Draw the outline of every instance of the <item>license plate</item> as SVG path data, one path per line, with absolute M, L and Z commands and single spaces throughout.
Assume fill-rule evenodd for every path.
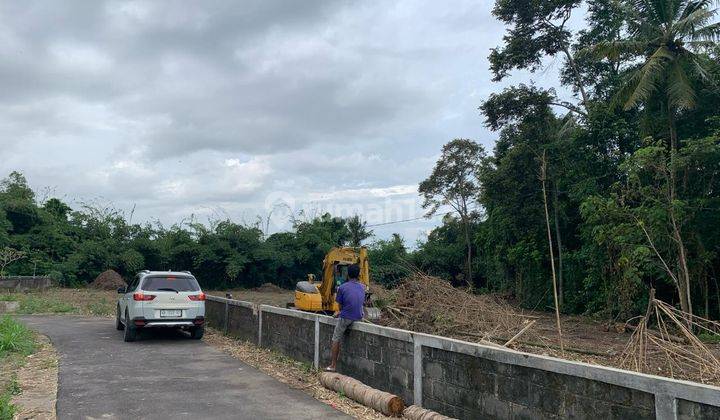
M 181 310 L 161 310 L 160 312 L 160 316 L 163 317 L 179 317 L 183 314 Z

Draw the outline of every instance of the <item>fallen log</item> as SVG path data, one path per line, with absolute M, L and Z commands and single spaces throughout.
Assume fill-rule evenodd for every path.
M 404 401 L 398 396 L 372 388 L 353 378 L 332 372 L 324 372 L 320 374 L 320 381 L 323 386 L 334 391 L 342 393 L 347 397 L 357 402 L 374 409 L 388 416 L 399 417 L 401 416 L 405 407 Z
M 431 410 L 425 409 L 419 406 L 415 405 L 411 405 L 403 410 L 403 417 L 412 420 L 454 420 L 453 418 L 445 416 Z

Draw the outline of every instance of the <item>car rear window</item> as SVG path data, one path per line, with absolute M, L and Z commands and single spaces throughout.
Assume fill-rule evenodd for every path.
M 180 292 L 195 291 L 199 291 L 200 287 L 195 279 L 191 277 L 158 276 L 151 276 L 144 279 L 141 289 L 144 291 L 175 291 Z

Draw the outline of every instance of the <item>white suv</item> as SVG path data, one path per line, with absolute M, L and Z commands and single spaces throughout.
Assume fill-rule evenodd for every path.
M 118 293 L 122 295 L 118 300 L 116 312 L 116 328 L 124 331 L 124 341 L 134 341 L 139 329 L 161 327 L 178 328 L 189 331 L 193 339 L 201 339 L 204 333 L 205 296 L 194 276 L 189 272 L 154 271 L 144 270 L 136 275 L 134 279 L 127 287 L 118 289 Z

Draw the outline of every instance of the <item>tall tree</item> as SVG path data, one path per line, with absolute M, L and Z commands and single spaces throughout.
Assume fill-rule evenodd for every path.
M 629 2 L 627 24 L 628 35 L 625 39 L 600 42 L 593 48 L 598 54 L 611 60 L 616 60 L 622 55 L 641 58 L 642 62 L 629 70 L 624 84 L 615 99 L 623 102 L 625 110 L 641 106 L 651 109 L 662 109 L 667 123 L 667 136 L 670 153 L 669 172 L 669 218 L 677 251 L 681 304 L 684 311 L 692 313 L 690 274 L 687 251 L 681 229 L 682 221 L 676 207 L 677 191 L 677 151 L 679 147 L 676 123 L 679 113 L 695 108 L 697 95 L 694 83 L 710 81 L 711 75 L 707 57 L 696 53 L 714 46 L 713 41 L 720 38 L 720 23 L 711 23 L 718 11 L 711 8 L 712 0 L 638 0 Z
M 346 220 L 347 227 L 349 234 L 349 242 L 350 246 L 356 247 L 360 247 L 363 241 L 373 236 L 372 230 L 368 230 L 367 226 L 367 222 L 362 220 L 359 215 L 354 215 Z
M 473 208 L 480 191 L 480 185 L 478 181 L 478 172 L 481 162 L 485 155 L 484 149 L 476 142 L 466 139 L 455 139 L 443 146 L 442 154 L 430 176 L 419 185 L 419 193 L 424 197 L 423 208 L 429 209 L 428 216 L 436 214 L 441 206 L 450 206 L 458 215 L 462 223 L 466 246 L 466 281 L 469 287 L 472 287 L 472 243 L 470 231 L 470 226 Z
M 489 58 L 495 81 L 500 81 L 513 69 L 526 69 L 536 72 L 541 66 L 543 57 L 561 55 L 565 58 L 571 84 L 575 91 L 579 93 L 581 101 L 580 108 L 566 102 L 557 104 L 585 116 L 590 99 L 583 82 L 583 78 L 571 48 L 573 35 L 567 27 L 573 10 L 581 4 L 582 0 L 497 0 L 493 12 L 496 17 L 508 25 L 509 29 L 503 39 L 504 44 L 492 50 Z

